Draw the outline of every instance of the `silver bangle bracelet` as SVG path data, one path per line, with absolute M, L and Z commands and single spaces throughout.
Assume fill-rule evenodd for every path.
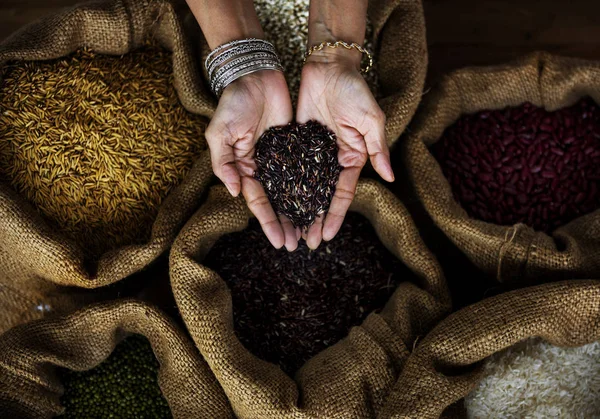
M 274 46 L 269 42 L 265 40 L 254 38 L 248 38 L 229 42 L 219 46 L 209 53 L 205 61 L 205 67 L 208 74 L 209 82 L 211 90 L 219 97 L 227 86 L 239 78 L 251 73 L 265 69 L 270 70 L 283 71 L 283 68 L 276 53 Z
M 255 38 L 246 38 L 248 39 L 237 40 L 226 43 L 219 46 L 210 52 L 206 58 L 205 63 L 205 67 L 207 68 L 210 61 L 215 55 L 224 50 L 238 45 L 252 43 L 260 43 L 269 45 L 274 48 L 272 44 L 266 40 Z
M 270 44 L 261 43 L 257 44 L 239 45 L 227 50 L 216 56 L 207 64 L 206 69 L 208 74 L 211 79 L 215 69 L 227 61 L 239 55 L 256 52 L 269 52 L 276 55 L 276 51 L 274 47 Z
M 222 93 L 227 86 L 243 76 L 259 71 L 264 70 L 268 70 L 283 71 L 282 66 L 278 63 L 269 61 L 267 62 L 258 62 L 246 65 L 243 69 L 240 69 L 234 73 L 218 85 L 215 90 L 215 94 L 220 97 Z
M 271 61 L 260 61 L 246 64 L 240 67 L 228 74 L 219 81 L 216 85 L 214 91 L 216 95 L 220 97 L 223 90 L 230 84 L 243 76 L 252 73 L 250 72 L 258 71 L 264 69 L 283 71 L 282 66 L 278 63 Z M 249 69 L 254 71 L 248 71 Z
M 211 90 L 213 90 L 218 81 L 222 79 L 224 75 L 228 74 L 232 71 L 235 71 L 236 67 L 250 62 L 263 61 L 272 61 L 275 63 L 279 63 L 277 56 L 271 53 L 250 53 L 232 59 L 228 62 L 220 67 L 211 75 L 209 75 L 209 79 L 211 82 Z

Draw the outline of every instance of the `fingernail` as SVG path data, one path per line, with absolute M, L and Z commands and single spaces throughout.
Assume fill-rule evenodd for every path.
M 381 162 L 383 166 L 385 169 L 384 170 L 386 173 L 387 180 L 388 182 L 392 182 L 395 180 L 395 176 L 392 168 L 391 163 L 388 157 L 381 156 Z
M 237 197 L 238 193 L 235 193 L 229 184 L 225 184 L 225 185 L 228 190 L 228 191 L 233 197 Z

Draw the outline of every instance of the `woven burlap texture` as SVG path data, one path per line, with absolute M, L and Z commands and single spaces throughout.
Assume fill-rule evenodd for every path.
M 84 262 L 84 243 L 75 243 L 47 224 L 30 205 L 7 184 L 0 183 L 0 308 L 0 333 L 19 323 L 41 317 L 45 314 L 66 312 L 91 298 L 90 293 L 76 292 L 65 287 L 97 288 L 116 282 L 142 269 L 170 247 L 179 229 L 199 205 L 203 192 L 212 176 L 208 153 L 204 153 L 194 166 L 185 181 L 165 199 L 154 222 L 150 239 L 146 244 L 125 246 L 102 255 L 96 266 L 89 268 Z M 172 51 L 175 86 L 181 101 L 188 111 L 210 117 L 214 110 L 215 103 L 204 87 L 195 53 L 192 49 L 194 32 L 183 30 L 190 26 L 186 18 L 167 2 L 162 0 L 148 1 L 111 0 L 90 3 L 78 6 L 25 27 L 0 44 L 0 69 L 9 61 L 51 59 L 67 55 L 84 46 L 100 53 L 113 54 L 124 54 L 140 46 L 150 38 Z
M 225 396 L 207 365 L 185 333 L 160 311 L 142 302 L 133 300 L 122 300 L 90 306 L 66 316 L 38 320 L 12 328 L 0 337 L 0 411 L 3 417 L 24 418 L 52 418 L 64 411 L 59 400 L 63 389 L 56 373 L 57 366 L 79 371 L 91 369 L 107 358 L 117 344 L 129 334 L 134 333 L 146 336 L 160 365 L 158 377 L 160 387 L 175 418 L 217 419 L 234 417 Z
M 373 31 L 377 48 L 375 52 L 375 58 L 377 62 L 381 97 L 379 103 L 386 116 L 386 137 L 389 145 L 394 144 L 403 132 L 413 116 L 421 99 L 427 68 L 427 46 L 425 32 L 425 22 L 421 0 L 370 0 L 368 7 L 368 13 L 373 25 Z
M 422 340 L 406 362 L 403 370 L 379 418 L 438 418 L 447 407 L 465 397 L 475 386 L 481 375 L 480 361 L 491 355 L 530 337 L 537 336 L 554 345 L 568 347 L 582 346 L 600 339 L 600 280 L 571 280 L 521 289 L 487 299 L 454 313 L 440 323 Z
M 193 339 L 226 393 L 236 415 L 241 418 L 374 418 L 385 402 L 388 393 L 418 337 L 423 336 L 440 320 L 448 314 L 450 306 L 446 283 L 440 266 L 424 244 L 406 209 L 394 195 L 375 181 L 361 180 L 351 210 L 362 214 L 370 220 L 383 244 L 415 274 L 404 280 L 380 313 L 371 313 L 362 325 L 351 330 L 346 338 L 309 360 L 292 379 L 277 366 L 260 360 L 246 350 L 237 338 L 233 328 L 231 295 L 225 282 L 214 272 L 202 265 L 202 261 L 216 240 L 224 234 L 245 229 L 250 215 L 243 200 L 232 198 L 223 186 L 211 189 L 208 199 L 182 230 L 171 250 L 170 265 L 172 289 L 180 312 Z
M 95 288 L 119 281 L 146 266 L 170 246 L 178 230 L 198 205 L 211 175 L 207 152 L 182 185 L 165 200 L 153 225 L 151 238 L 146 244 L 126 246 L 104 254 L 92 269 L 84 263 L 83 248 L 86 243 L 74 243 L 47 225 L 31 207 L 6 184 L 0 184 L 0 290 L 4 297 L 0 302 L 0 332 L 24 321 L 41 317 L 49 311 L 37 309 L 43 303 L 59 314 L 79 305 L 89 294 L 75 298 L 72 290 L 66 290 L 60 286 Z M 173 52 L 173 68 L 176 88 L 182 104 L 188 111 L 209 117 L 213 115 L 216 103 L 202 78 L 201 60 L 208 52 L 200 30 L 183 2 L 170 2 L 166 0 L 101 0 L 80 5 L 29 25 L 0 43 L 0 68 L 10 61 L 51 59 L 67 55 L 84 46 L 98 53 L 121 55 L 138 47 L 151 38 Z M 387 57 L 379 60 L 382 99 L 381 105 L 387 116 L 386 132 L 389 144 L 397 139 L 414 113 L 421 95 L 427 64 L 424 19 L 420 0 L 373 0 L 369 9 L 378 46 L 376 57 Z
M 535 53 L 508 65 L 463 69 L 446 76 L 436 88 L 426 95 L 407 137 L 402 143 L 403 159 L 418 197 L 435 223 L 472 262 L 486 273 L 504 282 L 523 280 L 548 280 L 600 277 L 600 212 L 594 212 L 578 218 L 553 232 L 551 236 L 520 224 L 511 227 L 495 225 L 470 218 L 455 200 L 449 184 L 428 148 L 440 138 L 445 129 L 463 115 L 486 109 L 501 109 L 508 106 L 516 106 L 527 101 L 551 111 L 571 105 L 583 97 L 590 96 L 600 104 L 600 63 L 554 56 L 546 53 Z

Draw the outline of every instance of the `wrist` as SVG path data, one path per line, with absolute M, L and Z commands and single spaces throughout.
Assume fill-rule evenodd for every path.
M 368 0 L 312 0 L 310 3 L 309 18 L 308 39 L 309 43 L 316 44 L 326 41 L 333 42 L 337 40 L 343 40 L 349 43 L 356 42 L 354 43 L 363 44 L 366 28 L 366 21 Z
M 229 89 L 230 90 L 235 90 L 239 88 L 245 89 L 258 87 L 261 92 L 271 92 L 278 91 L 281 89 L 287 89 L 287 84 L 283 73 L 279 71 L 269 70 L 262 70 L 245 75 L 236 80 L 226 87 L 223 93 L 225 93 L 230 86 L 235 86 L 234 89 Z
M 211 50 L 223 44 L 236 40 L 251 38 L 255 38 L 264 39 L 264 33 L 254 7 L 253 0 L 226 1 L 220 0 L 186 0 L 189 6 L 200 26 L 208 44 Z
M 361 66 L 362 54 L 360 51 L 353 49 L 349 50 L 342 47 L 335 48 L 325 47 L 319 51 L 315 51 L 306 59 L 306 63 L 333 64 L 353 69 L 360 70 Z
M 210 49 L 212 50 L 224 44 L 234 41 L 252 38 L 261 39 L 265 39 L 264 32 L 258 20 L 254 21 L 252 19 L 240 18 L 232 27 L 212 32 L 211 35 L 206 37 Z
M 363 46 L 366 27 L 367 0 L 312 0 L 310 4 L 309 21 L 308 48 L 326 42 L 344 41 L 349 44 L 354 43 Z M 321 51 L 315 51 L 307 58 L 307 62 L 334 63 L 344 65 L 350 65 L 359 69 L 362 56 L 361 52 L 355 49 L 335 48 L 324 47 Z

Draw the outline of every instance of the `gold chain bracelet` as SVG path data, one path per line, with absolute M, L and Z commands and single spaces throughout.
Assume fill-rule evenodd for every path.
M 308 57 L 314 53 L 314 52 L 323 50 L 326 47 L 333 48 L 342 47 L 349 50 L 351 49 L 355 49 L 362 53 L 366 55 L 368 59 L 368 65 L 363 69 L 361 69 L 361 72 L 367 74 L 373 65 L 373 59 L 372 55 L 368 50 L 356 43 L 349 44 L 343 41 L 339 41 L 333 42 L 323 42 L 320 44 L 313 46 L 309 49 L 307 51 L 304 58 L 304 63 L 306 63 Z

